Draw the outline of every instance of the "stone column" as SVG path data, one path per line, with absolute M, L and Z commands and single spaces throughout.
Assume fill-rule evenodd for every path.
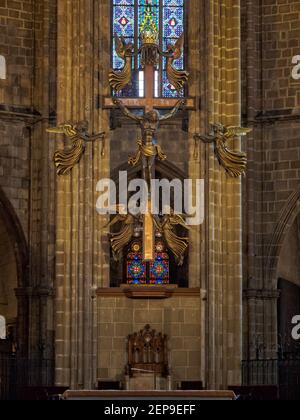
M 208 179 L 208 202 L 206 218 L 207 222 L 208 260 L 208 319 L 207 323 L 208 349 L 207 384 L 208 388 L 225 388 L 229 385 L 238 385 L 241 381 L 242 337 L 242 277 L 241 202 L 241 179 L 230 178 L 219 164 L 213 152 L 213 147 L 207 146 L 209 150 Z M 214 0 L 207 3 L 208 13 L 207 19 L 209 23 L 208 32 L 208 82 L 207 125 L 212 122 L 219 122 L 225 125 L 241 125 L 241 91 L 240 56 L 240 0 Z M 232 147 L 237 149 L 240 145 L 236 142 Z
M 96 380 L 96 335 L 97 321 L 94 289 L 102 284 L 109 274 L 105 253 L 102 250 L 101 226 L 103 222 L 96 213 L 96 184 L 107 172 L 108 156 L 101 156 L 102 146 L 99 142 L 88 145 L 80 164 L 68 176 L 57 178 L 56 267 L 56 384 L 69 386 L 74 389 L 92 388 Z M 108 1 L 76 0 L 58 0 L 58 87 L 57 122 L 88 120 L 90 132 L 109 131 L 107 115 L 99 109 L 99 92 L 105 92 L 105 83 L 109 60 L 109 34 L 105 32 L 109 19 L 106 8 Z M 61 139 L 56 145 L 60 148 L 64 146 Z
M 190 77 L 188 85 L 188 91 L 189 95 L 195 98 L 196 107 L 195 111 L 189 113 L 189 178 L 193 180 L 203 179 L 205 183 L 205 187 L 204 196 L 200 198 L 207 204 L 208 180 L 206 176 L 207 155 L 205 146 L 201 143 L 195 143 L 193 134 L 205 131 L 206 117 L 206 105 L 207 69 L 205 57 L 206 53 L 206 37 L 205 14 L 206 6 L 205 1 L 192 0 L 187 4 L 188 24 L 188 70 L 190 73 Z M 189 287 L 193 287 L 200 288 L 201 304 L 201 340 L 200 344 L 201 352 L 201 379 L 205 385 L 206 377 L 206 359 L 207 355 L 206 336 L 207 302 L 206 298 L 207 282 L 207 237 L 206 233 L 207 225 L 206 221 L 200 226 L 194 226 L 190 232 L 189 263 Z

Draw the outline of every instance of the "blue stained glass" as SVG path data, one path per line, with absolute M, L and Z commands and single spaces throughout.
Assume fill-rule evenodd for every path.
M 155 0 L 149 1 L 151 0 L 146 1 L 140 0 L 139 3 L 139 25 L 141 24 L 144 18 L 145 12 L 146 12 L 146 8 L 147 6 L 151 6 L 152 14 L 154 23 L 157 25 L 157 26 L 159 30 L 159 0 Z
M 146 282 L 146 264 L 142 259 L 142 255 L 139 253 L 131 253 L 128 255 L 127 262 L 127 282 L 134 285 L 145 284 Z
M 161 253 L 156 253 L 155 258 L 155 260 L 150 263 L 150 284 L 155 285 L 159 285 L 168 284 L 169 282 L 169 257 L 167 253 L 163 252 Z
M 179 6 L 183 7 L 184 5 L 184 0 L 164 0 L 163 3 L 164 6 Z
M 164 8 L 163 17 L 163 34 L 164 38 L 179 38 L 183 32 L 184 31 L 183 24 L 183 8 L 179 7 L 180 8 L 170 7 L 166 7 Z
M 125 5 L 131 5 L 133 6 L 135 2 L 135 0 L 114 0 L 114 5 L 120 5 L 124 6 Z
M 134 28 L 135 14 L 134 7 L 130 6 L 115 6 L 114 9 L 113 30 L 114 34 L 116 34 L 119 36 L 130 37 L 134 37 Z

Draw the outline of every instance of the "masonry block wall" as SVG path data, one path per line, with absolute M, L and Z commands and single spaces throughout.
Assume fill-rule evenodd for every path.
M 242 17 L 244 30 L 242 43 L 243 65 L 243 111 L 244 123 L 253 127 L 253 133 L 245 141 L 244 146 L 248 153 L 249 163 L 247 177 L 244 181 L 244 265 L 244 358 L 251 358 L 277 358 L 277 294 L 278 262 L 284 240 L 299 210 L 298 203 L 300 181 L 300 82 L 292 79 L 292 57 L 300 54 L 300 3 L 295 0 L 258 1 L 249 0 L 242 3 Z
M 53 276 L 54 249 L 53 245 L 54 203 L 52 195 L 55 185 L 54 171 L 50 161 L 56 144 L 50 144 L 45 130 L 55 116 L 56 72 L 56 1 L 48 1 L 24 0 L 20 1 L 0 0 L 0 53 L 6 60 L 6 79 L 0 78 L 0 186 L 11 204 L 24 232 L 30 252 L 28 256 L 28 275 L 24 273 L 24 281 L 19 282 L 20 308 L 25 307 L 30 296 L 32 317 L 31 322 L 24 330 L 29 339 L 29 347 L 25 350 L 32 354 L 39 354 L 38 343 L 43 342 L 51 355 L 53 336 L 50 316 L 51 306 L 45 308 L 47 297 L 51 295 Z M 44 328 L 40 329 L 39 322 L 43 323 Z
M 29 134 L 26 128 L 26 120 L 30 117 L 32 105 L 34 30 L 33 32 L 33 4 L 32 0 L 17 1 L 1 0 L 0 5 L 0 54 L 4 56 L 6 61 L 6 80 L 0 80 L 0 156 L 0 183 L 16 211 L 19 217 L 26 235 L 28 228 L 29 188 L 30 155 L 29 140 Z
M 100 297 L 98 302 L 99 308 L 99 328 L 98 353 L 99 357 L 98 372 L 98 378 L 124 381 L 124 373 L 127 357 L 126 336 L 142 330 L 147 323 L 158 332 L 165 334 L 169 337 L 170 361 L 172 381 L 175 388 L 177 382 L 184 380 L 198 380 L 201 376 L 201 334 L 201 302 L 199 297 L 174 297 L 170 299 L 156 301 L 145 299 L 132 301 L 123 297 Z

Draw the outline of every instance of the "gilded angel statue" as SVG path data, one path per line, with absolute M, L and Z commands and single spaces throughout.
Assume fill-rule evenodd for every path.
M 118 71 L 111 70 L 109 74 L 109 81 L 112 89 L 118 92 L 125 88 L 131 81 L 132 71 L 132 61 L 134 45 L 131 43 L 126 44 L 125 38 L 121 37 L 120 38 L 115 34 L 115 44 L 116 52 L 119 58 L 121 58 L 125 62 L 124 66 L 122 70 Z
M 227 173 L 232 177 L 237 177 L 245 173 L 247 165 L 247 158 L 246 154 L 238 151 L 233 151 L 228 148 L 228 141 L 240 136 L 244 136 L 250 133 L 253 130 L 249 128 L 244 128 L 232 126 L 227 127 L 221 124 L 212 124 L 212 130 L 209 135 L 205 135 L 195 134 L 195 140 L 200 140 L 206 143 L 214 143 L 215 148 L 215 152 L 220 164 L 224 167 Z
M 176 227 L 180 226 L 189 231 L 190 229 L 185 220 L 183 215 L 175 214 L 173 209 L 163 211 L 166 213 L 161 221 L 159 218 L 153 216 L 154 223 L 159 232 L 161 232 L 163 236 L 166 241 L 169 248 L 171 250 L 175 257 L 176 262 L 179 267 L 183 265 L 185 253 L 189 245 L 189 237 L 181 237 L 176 234 Z
M 57 175 L 67 175 L 80 160 L 84 153 L 87 142 L 92 142 L 102 138 L 103 141 L 105 133 L 101 133 L 94 135 L 90 135 L 88 132 L 88 123 L 85 121 L 77 123 L 65 123 L 53 128 L 48 128 L 46 131 L 49 133 L 59 134 L 63 134 L 67 137 L 71 139 L 72 143 L 72 147 L 66 149 L 62 151 L 56 151 L 54 155 L 54 162 L 57 169 Z
M 173 85 L 178 92 L 182 90 L 189 77 L 189 72 L 182 70 L 184 71 L 177 70 L 174 66 L 174 61 L 180 59 L 183 53 L 184 43 L 184 32 L 179 39 L 178 39 L 174 45 L 170 44 L 167 47 L 168 56 L 167 57 L 167 74 L 169 82 Z
M 117 214 L 103 229 L 108 229 L 117 224 L 120 223 L 122 224 L 121 228 L 119 232 L 110 234 L 110 239 L 111 245 L 113 252 L 113 256 L 115 261 L 119 261 L 123 248 L 128 245 L 133 238 L 135 233 L 135 228 L 140 220 L 140 216 L 136 216 L 129 213 L 123 215 L 125 207 L 121 205 L 117 205 Z

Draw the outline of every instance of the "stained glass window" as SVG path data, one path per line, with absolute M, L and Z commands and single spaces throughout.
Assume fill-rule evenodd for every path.
M 150 284 L 155 285 L 164 285 L 169 283 L 169 258 L 168 254 L 165 252 L 163 253 L 156 253 L 155 256 L 155 260 L 150 263 Z
M 147 284 L 159 286 L 169 284 L 170 280 L 170 268 L 169 255 L 162 241 L 156 241 L 156 248 L 155 259 L 150 262 L 144 262 L 141 251 L 142 245 L 139 243 L 135 242 L 131 245 L 130 250 L 127 255 L 126 267 L 127 277 L 127 283 L 133 285 L 143 285 Z
M 146 278 L 147 274 L 145 261 L 143 261 L 143 257 L 141 251 L 141 245 L 138 243 L 134 243 L 131 247 L 131 249 L 127 256 L 127 283 L 133 285 L 139 285 L 146 284 Z
M 140 25 L 144 18 L 145 8 L 151 6 L 153 18 L 157 26 L 160 34 L 160 47 L 165 51 L 168 44 L 174 44 L 185 30 L 185 15 L 184 0 L 112 0 L 113 4 L 112 23 L 112 35 L 116 34 L 125 38 L 126 42 L 133 42 L 136 49 L 140 47 Z M 166 70 L 166 59 L 161 58 L 160 63 L 157 70 L 155 86 L 155 96 L 160 97 L 184 97 L 184 92 L 177 92 L 168 80 Z M 132 85 L 125 88 L 118 96 L 129 96 L 140 97 L 144 95 L 143 80 L 143 72 L 138 57 L 133 64 L 133 80 Z M 112 65 L 115 70 L 120 70 L 123 66 L 123 62 L 117 55 L 115 51 L 115 45 L 113 40 Z M 179 70 L 183 70 L 185 66 L 184 55 L 174 63 L 175 67 Z

